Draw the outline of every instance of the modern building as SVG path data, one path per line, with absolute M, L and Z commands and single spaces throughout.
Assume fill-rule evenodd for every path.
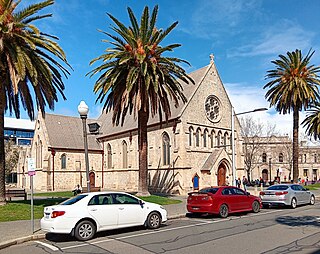
M 25 119 L 20 119 L 5 117 L 4 120 L 4 137 L 6 141 L 12 141 L 16 147 L 19 151 L 19 159 L 17 165 L 17 170 L 12 171 L 10 174 L 6 175 L 6 183 L 11 185 L 15 185 L 18 183 L 19 173 L 22 177 L 24 169 L 25 159 L 30 150 L 34 134 L 34 130 L 35 122 Z M 25 181 L 20 180 L 19 185 L 21 186 L 25 186 Z
M 5 117 L 4 120 L 4 136 L 5 140 L 11 140 L 17 145 L 31 145 L 34 134 L 34 131 L 35 123 L 36 122 L 25 119 L 20 119 Z

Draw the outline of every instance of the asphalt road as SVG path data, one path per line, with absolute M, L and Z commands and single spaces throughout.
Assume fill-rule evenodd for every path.
M 285 208 L 267 209 L 262 209 L 260 213 L 256 214 L 251 213 L 232 215 L 226 219 L 215 217 L 197 217 L 176 219 L 168 221 L 166 225 L 157 230 L 146 230 L 142 228 L 134 228 L 123 230 L 110 231 L 98 234 L 95 238 L 88 242 L 77 242 L 71 237 L 52 235 L 47 235 L 47 239 L 13 246 L 0 251 L 0 253 L 12 254 L 25 253 L 39 254 L 46 253 L 123 253 L 136 254 L 159 253 L 181 253 L 185 254 L 212 253 L 244 253 L 248 254 L 253 253 L 320 253 L 320 204 L 313 206 L 303 206 L 294 210 Z

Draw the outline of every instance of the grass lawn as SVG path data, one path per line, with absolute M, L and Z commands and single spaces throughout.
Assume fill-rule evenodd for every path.
M 17 201 L 11 201 L 6 203 L 8 204 L 1 206 L 0 207 L 0 222 L 10 221 L 21 220 L 29 220 L 31 217 L 31 207 L 30 200 L 19 200 Z M 34 219 L 38 219 L 42 218 L 43 214 L 43 210 L 45 206 L 48 206 L 57 204 L 61 202 L 67 198 L 49 198 L 47 199 L 34 199 Z
M 304 186 L 310 190 L 316 190 L 320 188 L 320 183 L 315 183 L 315 184 Z
M 57 197 L 69 198 L 73 196 L 73 192 L 69 191 L 65 191 L 63 192 L 50 192 L 38 193 L 34 193 L 34 196 L 37 197 L 44 197 L 59 198 Z
M 6 205 L 0 206 L 0 222 L 22 220 L 30 220 L 31 216 L 31 207 L 30 200 L 19 200 L 17 201 L 6 202 L 8 203 Z M 38 219 L 42 218 L 43 214 L 43 210 L 45 206 L 55 205 L 63 201 L 68 198 L 73 196 L 72 192 L 49 192 L 45 193 L 40 193 L 34 194 L 34 218 Z M 152 195 L 148 197 L 139 197 L 145 201 L 156 203 L 162 205 L 174 204 L 181 203 L 181 201 L 165 197 Z
M 161 196 L 151 195 L 152 196 L 144 197 L 138 197 L 141 199 L 147 202 L 152 202 L 157 204 L 164 205 L 177 204 L 182 202 L 182 201 L 165 197 Z

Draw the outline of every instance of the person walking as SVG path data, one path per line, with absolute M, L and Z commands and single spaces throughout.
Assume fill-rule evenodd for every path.
M 238 188 L 241 188 L 241 181 L 239 177 L 237 180 L 236 178 L 236 183 Z

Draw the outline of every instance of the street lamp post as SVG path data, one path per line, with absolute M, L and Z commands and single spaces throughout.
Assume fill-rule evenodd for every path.
M 271 158 L 269 158 L 269 172 L 270 178 L 269 183 L 270 187 L 272 182 L 271 176 L 272 178 L 271 171 L 272 168 L 271 163 Z
M 231 132 L 232 140 L 231 138 L 232 145 L 231 143 L 232 151 L 232 169 L 233 181 L 233 185 L 236 186 L 236 174 L 235 157 L 235 149 L 236 151 L 235 144 L 235 116 L 251 113 L 261 111 L 265 111 L 269 109 L 265 108 L 259 108 L 249 111 L 238 113 L 237 114 L 234 112 L 234 108 L 232 105 L 231 120 Z
M 89 110 L 89 109 L 85 102 L 83 101 L 82 100 L 78 106 L 78 111 L 82 120 L 83 128 L 84 145 L 85 155 L 86 173 L 87 187 L 87 191 L 90 192 L 90 188 L 89 171 L 89 166 L 88 149 L 87 134 L 86 121 Z

